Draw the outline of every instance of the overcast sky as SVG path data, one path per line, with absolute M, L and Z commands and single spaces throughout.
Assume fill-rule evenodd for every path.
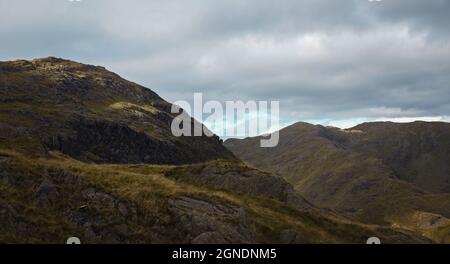
M 363 121 L 380 120 L 410 121 L 415 119 L 450 121 L 450 0 L 384 0 L 378 3 L 365 0 L 279 0 L 275 1 L 217 0 L 144 1 L 136 0 L 84 0 L 80 1 L 58 0 L 0 0 L 0 60 L 29 59 L 40 57 L 55 56 L 97 65 L 102 65 L 126 78 L 150 88 L 169 101 L 192 100 L 194 92 L 203 92 L 205 99 L 223 100 L 279 100 L 283 125 L 300 120 L 346 127 Z

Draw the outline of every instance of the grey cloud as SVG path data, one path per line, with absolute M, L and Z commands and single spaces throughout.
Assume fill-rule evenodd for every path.
M 378 4 L 374 10 L 376 16 L 388 23 L 407 23 L 413 28 L 431 33 L 437 38 L 441 34 L 445 34 L 444 38 L 448 37 L 450 30 L 448 26 L 450 23 L 450 17 L 448 13 L 450 9 L 450 1 L 444 0 L 434 0 L 428 1 L 412 0 L 400 0 L 390 1 L 386 0 L 383 4 Z
M 192 92 L 203 92 L 206 100 L 281 100 L 283 118 L 290 122 L 305 119 L 340 119 L 366 117 L 450 116 L 450 15 L 450 2 L 445 0 L 389 0 L 373 3 L 364 0 L 244 1 L 240 0 L 216 1 L 118 1 L 86 0 L 76 3 L 60 0 L 12 1 L 0 0 L 0 59 L 29 58 L 52 55 L 105 66 L 125 77 L 148 86 L 170 101 L 192 99 Z

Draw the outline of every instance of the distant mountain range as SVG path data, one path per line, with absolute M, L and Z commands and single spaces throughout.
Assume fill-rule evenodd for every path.
M 225 148 L 218 137 L 174 137 L 169 129 L 174 116 L 170 111 L 171 105 L 149 89 L 128 81 L 101 67 L 51 57 L 43 59 L 0 62 L 0 243 L 64 243 L 68 237 L 77 236 L 84 243 L 364 243 L 370 237 L 377 236 L 385 243 L 429 243 L 445 241 L 435 227 L 443 228 L 448 214 L 448 155 L 448 127 L 428 128 L 435 133 L 428 143 L 429 134 L 423 132 L 424 139 L 403 143 L 393 140 L 380 147 L 374 138 L 365 143 L 365 126 L 349 132 L 300 124 L 282 132 L 281 143 L 278 148 L 262 151 L 252 147 L 252 139 L 241 141 L 231 140 L 226 144 L 235 154 Z M 418 212 L 437 220 L 431 223 L 434 233 L 421 233 L 404 222 L 398 226 L 387 225 L 383 216 L 401 216 L 384 212 L 388 210 Z M 246 165 L 235 156 L 249 161 L 254 157 L 268 163 L 251 162 L 262 169 Z M 398 154 L 392 150 L 394 143 L 398 143 Z M 411 151 L 410 155 L 400 156 L 404 150 Z M 310 149 L 305 152 L 301 150 L 302 143 Z M 373 218 L 367 213 L 374 207 Z M 300 136 L 297 130 L 304 131 L 306 135 Z M 248 155 L 238 150 L 242 147 Z
M 297 123 L 280 131 L 280 144 L 274 148 L 259 148 L 259 138 L 235 139 L 227 140 L 225 144 L 237 157 L 257 168 L 280 175 L 290 183 L 303 196 L 317 206 L 332 209 L 364 222 L 409 228 L 449 242 L 450 234 L 450 153 L 450 124 L 435 122 L 431 123 L 423 122 L 405 123 L 378 122 L 362 124 L 352 128 L 343 130 L 338 128 L 302 123 Z

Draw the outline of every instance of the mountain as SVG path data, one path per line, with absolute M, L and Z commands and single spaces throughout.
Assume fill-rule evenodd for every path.
M 278 146 L 273 148 L 259 148 L 260 137 L 228 140 L 224 143 L 236 156 L 255 167 L 280 175 L 294 186 L 300 194 L 317 206 L 332 209 L 368 223 L 402 226 L 449 241 L 450 235 L 450 157 L 450 124 L 435 122 L 431 123 L 421 122 L 402 124 L 388 122 L 364 123 L 353 128 L 342 130 L 337 128 L 303 123 L 297 123 L 280 131 L 280 141 Z
M 174 115 L 170 113 L 171 105 L 149 89 L 128 81 L 102 67 L 88 65 L 51 57 L 37 60 L 0 62 L 0 243 L 64 243 L 68 237 L 77 236 L 84 243 L 364 243 L 368 237 L 377 236 L 385 243 L 429 243 L 437 242 L 404 228 L 362 224 L 332 211 L 315 207 L 300 195 L 291 184 L 279 176 L 246 165 L 225 148 L 218 137 L 173 137 L 170 128 Z
M 170 126 L 175 115 L 171 114 L 171 104 L 167 103 L 151 90 L 128 81 L 102 67 L 98 67 L 50 57 L 50 58 L 28 61 L 0 62 L 0 81 L 2 89 L 0 91 L 1 112 L 0 119 L 2 123 L 0 138 L 0 144 L 18 147 L 26 152 L 33 146 L 36 155 L 44 155 L 49 150 L 58 150 L 67 155 L 86 161 L 94 162 L 180 164 L 206 161 L 219 158 L 234 159 L 233 155 L 222 146 L 218 137 L 197 137 L 193 138 L 175 137 L 171 134 Z

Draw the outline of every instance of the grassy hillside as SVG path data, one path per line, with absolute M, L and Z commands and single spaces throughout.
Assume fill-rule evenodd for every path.
M 409 124 L 378 123 L 362 125 L 348 130 L 298 123 L 280 131 L 280 144 L 274 148 L 259 148 L 259 137 L 240 140 L 229 140 L 224 143 L 236 156 L 256 167 L 279 175 L 291 183 L 300 194 L 317 206 L 329 208 L 355 217 L 361 221 L 386 225 L 400 224 L 392 219 L 405 220 L 405 216 L 410 216 L 414 213 L 435 214 L 445 219 L 450 218 L 450 195 L 447 191 L 450 174 L 448 173 L 450 156 L 450 125 L 443 123 L 425 123 L 420 122 Z M 430 219 L 422 218 L 415 218 L 415 225 L 424 225 Z M 448 239 L 450 233 L 444 228 L 441 234 Z
M 218 188 L 207 188 L 190 184 L 182 180 L 174 180 L 175 176 L 183 177 L 183 171 L 196 170 L 198 165 L 180 167 L 176 166 L 146 165 L 110 165 L 88 164 L 73 159 L 58 152 L 51 152 L 49 157 L 31 159 L 13 151 L 1 150 L 0 213 L 2 225 L 0 229 L 0 241 L 4 243 L 63 243 L 68 236 L 77 235 L 86 243 L 183 243 L 221 241 L 231 243 L 363 243 L 369 236 L 377 236 L 387 243 L 413 242 L 424 243 L 429 241 L 402 229 L 381 227 L 373 225 L 363 225 L 335 217 L 327 217 L 311 210 L 303 210 L 295 209 L 278 200 L 248 195 L 242 192 L 223 191 Z M 227 161 L 214 161 L 204 166 L 234 166 Z

